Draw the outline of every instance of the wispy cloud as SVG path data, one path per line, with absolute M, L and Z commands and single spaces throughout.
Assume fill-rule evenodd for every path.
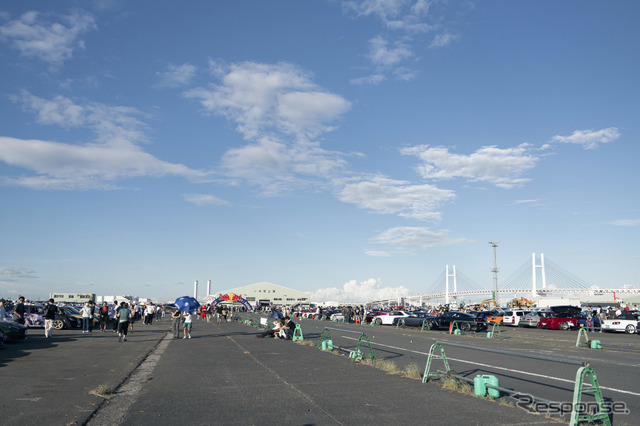
M 155 72 L 159 79 L 157 86 L 161 87 L 167 87 L 172 88 L 184 86 L 190 83 L 196 72 L 196 66 L 186 63 L 181 65 L 168 64 L 166 70 L 161 72 Z
M 610 225 L 628 227 L 635 227 L 640 226 L 640 218 L 635 218 L 637 219 L 621 219 L 609 222 L 608 222 Z
M 209 205 L 213 205 L 222 206 L 231 204 L 227 201 L 209 194 L 184 194 L 183 197 L 186 201 L 200 206 Z
M 391 255 L 390 253 L 386 251 L 370 250 L 365 250 L 364 253 L 370 256 L 375 257 L 390 257 Z
M 540 159 L 530 152 L 530 145 L 522 144 L 517 147 L 501 149 L 495 146 L 489 146 L 483 147 L 468 155 L 450 153 L 447 147 L 432 147 L 425 145 L 403 148 L 400 152 L 405 155 L 412 155 L 417 157 L 424 163 L 416 168 L 419 174 L 426 179 L 440 180 L 458 178 L 465 178 L 471 181 L 487 182 L 503 188 L 512 188 L 530 180 L 522 177 L 525 173 L 534 168 Z
M 9 21 L 0 27 L 0 36 L 22 55 L 29 58 L 36 58 L 49 64 L 52 68 L 56 68 L 72 57 L 75 50 L 84 48 L 84 42 L 80 39 L 81 35 L 90 30 L 96 28 L 94 17 L 89 13 L 79 10 L 73 12 L 69 15 L 48 20 L 49 16 L 35 11 L 25 13 L 17 19 Z
M 416 71 L 411 69 L 406 63 L 410 60 L 419 60 L 420 53 L 428 43 L 425 34 L 441 31 L 430 42 L 429 49 L 442 48 L 458 40 L 460 36 L 446 29 L 449 24 L 445 18 L 447 7 L 454 7 L 444 2 L 434 2 L 426 0 L 351 0 L 341 2 L 346 15 L 355 19 L 374 18 L 381 24 L 382 33 L 372 37 L 369 41 L 367 56 L 376 70 L 376 74 L 389 75 L 400 80 L 411 80 L 417 75 Z M 351 84 L 379 84 L 382 80 L 371 80 L 364 77 L 352 79 Z M 402 67 L 401 71 L 395 68 Z
M 381 74 L 375 74 L 367 76 L 352 79 L 349 83 L 360 86 L 365 85 L 377 85 L 386 80 L 385 76 Z
M 0 162 L 32 171 L 32 175 L 6 176 L 1 178 L 2 184 L 28 187 L 35 189 L 62 190 L 81 189 L 114 189 L 118 187 L 116 181 L 123 178 L 147 176 L 158 177 L 168 175 L 173 175 L 195 180 L 206 178 L 207 174 L 181 165 L 160 160 L 139 148 L 138 143 L 147 143 L 146 126 L 140 117 L 145 116 L 133 108 L 93 103 L 82 105 L 62 96 L 47 100 L 24 91 L 11 98 L 26 110 L 35 114 L 37 122 L 41 124 L 92 129 L 96 135 L 96 139 L 79 145 L 53 141 L 20 139 L 0 136 Z
M 568 143 L 581 145 L 585 149 L 595 149 L 601 144 L 609 143 L 616 140 L 620 137 L 620 132 L 615 126 L 598 130 L 576 130 L 569 136 L 563 136 L 557 135 L 551 138 L 551 142 Z
M 402 217 L 424 220 L 439 220 L 442 214 L 437 210 L 440 205 L 453 199 L 455 195 L 453 191 L 438 188 L 432 185 L 425 184 L 421 185 L 412 185 L 405 181 L 395 180 L 380 176 L 347 184 L 345 184 L 338 196 L 341 201 L 351 203 L 380 214 L 396 214 Z
M 450 236 L 450 230 L 442 230 L 434 231 L 425 227 L 394 227 L 386 230 L 372 239 L 374 243 L 386 244 L 394 246 L 410 247 L 415 246 L 423 248 L 451 245 L 463 243 L 469 241 L 463 238 L 455 238 Z
M 373 64 L 377 66 L 386 67 L 394 66 L 403 61 L 413 56 L 413 53 L 408 45 L 401 41 L 396 41 L 390 46 L 388 41 L 381 36 L 377 36 L 369 41 L 369 57 Z
M 429 46 L 430 49 L 435 49 L 444 47 L 449 45 L 458 40 L 460 37 L 459 35 L 448 33 L 443 33 L 441 34 L 437 34 Z

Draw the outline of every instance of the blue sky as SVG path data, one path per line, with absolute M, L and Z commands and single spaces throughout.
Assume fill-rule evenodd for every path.
M 450 264 L 481 287 L 492 288 L 493 252 L 488 241 L 499 241 L 498 262 L 503 278 L 539 253 L 596 287 L 638 286 L 640 206 L 638 202 L 639 161 L 639 1 L 428 1 L 424 0 L 183 2 L 106 0 L 7 2 L 0 8 L 0 197 L 0 297 L 45 298 L 53 291 L 130 294 L 164 301 L 193 292 L 193 281 L 212 281 L 214 291 L 265 281 L 313 293 L 314 299 L 354 301 L 425 293 Z

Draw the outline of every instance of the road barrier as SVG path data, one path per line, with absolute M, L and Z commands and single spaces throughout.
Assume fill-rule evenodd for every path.
M 292 341 L 304 341 L 304 339 L 300 324 L 296 324 L 293 334 Z
M 430 331 L 431 331 L 431 327 L 429 319 L 424 319 L 421 327 L 421 331 L 424 331 L 426 325 L 427 330 Z
M 597 340 L 590 340 L 587 335 L 587 331 L 583 328 L 580 328 L 578 334 L 576 343 L 576 347 L 580 347 L 584 344 L 587 348 L 596 349 L 602 349 L 602 346 L 601 341 Z M 584 338 L 584 342 L 581 341 L 582 338 Z
M 334 348 L 332 339 L 330 329 L 342 332 L 359 334 L 360 336 L 357 344 L 354 350 L 347 349 L 341 346 L 337 348 L 339 351 L 347 353 L 354 363 L 366 359 L 370 359 L 375 362 L 375 358 L 370 341 L 367 335 L 364 333 L 356 331 L 325 327 L 321 333 L 320 338 L 320 342 L 317 347 L 317 349 L 330 350 Z M 368 349 L 368 354 L 365 350 L 365 344 Z
M 495 338 L 495 334 L 496 328 L 500 339 L 504 338 L 503 337 L 501 333 L 499 324 L 493 323 L 493 325 L 492 330 L 487 332 L 487 338 Z
M 405 322 L 404 318 L 399 318 L 401 319 L 398 319 L 397 323 L 396 328 L 404 327 L 405 326 Z
M 520 357 L 580 366 L 576 373 L 571 411 L 570 426 L 576 426 L 582 422 L 602 421 L 605 425 L 611 426 L 611 422 L 608 414 L 596 374 L 588 362 L 579 361 L 498 349 L 481 347 L 449 342 L 442 342 L 436 341 L 430 348 L 422 382 L 426 383 L 432 377 L 452 376 L 462 380 L 473 382 L 473 379 L 458 375 L 451 370 L 442 344 L 457 347 Z M 588 392 L 593 393 L 596 402 L 597 412 L 585 413 L 583 409 L 582 396 Z M 521 392 L 484 382 L 485 388 L 493 389 L 510 394 L 517 394 Z M 432 360 L 441 359 L 446 371 L 431 371 Z M 554 401 L 532 396 L 535 400 L 547 403 L 560 404 Z M 584 380 L 588 376 L 590 385 Z M 439 349 L 439 355 L 435 352 Z

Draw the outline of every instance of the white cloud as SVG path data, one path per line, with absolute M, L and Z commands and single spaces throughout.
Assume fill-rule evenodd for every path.
M 213 84 L 206 88 L 198 88 L 188 91 L 185 96 L 199 100 L 203 108 L 208 112 L 223 116 L 237 124 L 237 129 L 247 140 L 256 140 L 267 132 L 275 132 L 287 135 L 292 135 L 300 139 L 311 139 L 334 128 L 326 123 L 332 122 L 350 109 L 351 104 L 342 97 L 323 90 L 311 81 L 310 75 L 292 64 L 282 63 L 274 65 L 250 62 L 244 62 L 231 65 L 225 69 L 220 84 Z
M 38 123 L 48 125 L 56 125 L 69 128 L 74 127 L 86 127 L 92 129 L 96 134 L 98 142 L 113 144 L 120 142 L 126 143 L 140 143 L 149 141 L 146 135 L 146 125 L 139 117 L 144 117 L 143 113 L 132 107 L 120 106 L 111 106 L 99 103 L 90 103 L 83 105 L 77 104 L 68 98 L 61 96 L 56 96 L 49 101 L 31 94 L 27 91 L 21 91 L 19 95 L 10 96 L 13 101 L 21 104 L 24 110 L 35 114 Z
M 0 27 L 0 36 L 7 41 L 24 56 L 41 60 L 48 63 L 54 68 L 59 66 L 73 56 L 74 50 L 84 48 L 84 42 L 78 38 L 90 29 L 95 29 L 95 19 L 91 14 L 81 11 L 77 11 L 67 16 L 60 17 L 60 22 L 47 21 L 40 12 L 30 11 L 22 15 L 19 19 L 8 22 Z
M 436 36 L 429 46 L 430 49 L 442 48 L 451 44 L 461 38 L 457 35 L 448 33 L 437 34 Z
M 218 206 L 229 205 L 229 202 L 209 194 L 184 194 L 183 197 L 186 201 L 200 206 L 207 205 L 216 205 Z
M 416 246 L 424 248 L 450 245 L 468 242 L 463 238 L 453 238 L 449 236 L 450 230 L 445 230 L 433 231 L 428 228 L 422 227 L 394 227 L 386 230 L 372 239 L 372 242 L 397 246 L 407 247 Z
M 397 40 L 390 48 L 388 41 L 381 36 L 377 36 L 369 41 L 369 57 L 373 64 L 384 67 L 393 66 L 413 56 L 413 54 L 409 46 L 402 42 Z
M 373 257 L 390 257 L 391 255 L 389 252 L 385 251 L 369 250 L 365 250 L 365 254 L 366 254 Z
M 453 191 L 441 189 L 431 185 L 411 185 L 404 181 L 393 180 L 385 177 L 378 176 L 371 179 L 345 185 L 339 195 L 341 201 L 351 203 L 380 214 L 397 214 L 403 217 L 425 220 L 440 220 L 441 213 L 436 210 L 440 204 L 452 200 L 455 196 Z
M 352 280 L 343 284 L 342 288 L 332 287 L 317 290 L 310 295 L 312 301 L 319 302 L 336 301 L 340 303 L 363 303 L 373 300 L 381 300 L 399 298 L 409 295 L 409 289 L 403 286 L 393 287 L 381 287 L 381 280 L 372 278 L 365 281 L 359 282 Z
M 609 222 L 609 224 L 616 226 L 633 227 L 635 227 L 640 226 L 640 218 L 636 219 L 622 219 Z
M 556 135 L 551 140 L 552 142 L 569 143 L 582 145 L 584 149 L 593 149 L 597 148 L 599 144 L 609 143 L 618 139 L 620 136 L 619 130 L 615 127 L 611 127 L 595 131 L 589 130 L 575 130 L 571 136 L 564 136 Z
M 431 41 L 431 48 L 442 47 L 450 44 L 460 37 L 449 32 L 441 29 L 448 24 L 446 16 L 450 14 L 445 10 L 449 7 L 466 9 L 468 5 L 424 0 L 355 0 L 342 2 L 343 9 L 346 14 L 356 18 L 363 18 L 372 17 L 378 20 L 381 24 L 384 35 L 379 35 L 369 40 L 368 53 L 367 57 L 378 69 L 378 74 L 390 72 L 400 80 L 410 80 L 416 77 L 416 72 L 409 70 L 397 70 L 393 68 L 410 59 L 419 60 L 414 53 L 416 45 L 421 46 L 427 43 L 426 34 L 439 30 L 443 31 Z M 372 82 L 363 76 L 364 80 L 356 79 L 352 80 L 353 85 Z M 382 80 L 375 80 L 376 84 Z
M 7 185 L 23 186 L 35 189 L 114 189 L 114 180 L 131 177 L 176 175 L 191 179 L 204 178 L 204 173 L 190 169 L 185 166 L 162 161 L 149 154 L 144 152 L 134 145 L 120 144 L 113 145 L 95 144 L 74 145 L 50 141 L 18 139 L 0 136 L 0 161 L 36 172 L 36 176 L 3 177 L 3 182 Z
M 510 188 L 529 181 L 529 179 L 520 177 L 536 166 L 539 158 L 529 153 L 530 147 L 526 144 L 522 144 L 517 147 L 504 149 L 491 146 L 482 147 L 470 155 L 463 155 L 450 153 L 447 147 L 431 147 L 425 145 L 403 148 L 401 154 L 417 156 L 424 163 L 416 168 L 419 174 L 426 179 L 441 179 L 465 178 L 471 181 L 479 181 L 491 183 L 499 187 Z
M 310 75 L 294 65 L 283 63 L 273 65 L 249 62 L 226 65 L 213 62 L 211 66 L 212 73 L 220 79 L 220 83 L 188 91 L 185 96 L 198 100 L 206 112 L 222 116 L 235 123 L 237 129 L 250 143 L 244 146 L 230 149 L 223 155 L 220 170 L 227 177 L 246 180 L 261 187 L 264 195 L 274 195 L 309 183 L 309 178 L 326 178 L 345 166 L 344 154 L 323 149 L 314 139 L 323 133 L 333 130 L 333 122 L 350 109 L 352 104 L 340 96 L 326 91 L 312 82 Z
M 386 76 L 379 74 L 368 75 L 370 76 L 361 77 L 350 80 L 350 83 L 356 85 L 360 86 L 365 85 L 377 85 L 381 83 L 382 81 L 386 80 Z
M 96 140 L 82 144 L 70 144 L 53 141 L 20 139 L 0 136 L 0 161 L 29 170 L 35 174 L 1 178 L 3 184 L 21 186 L 37 189 L 113 189 L 117 187 L 114 181 L 124 178 L 147 176 L 155 177 L 173 175 L 195 180 L 205 178 L 206 173 L 191 169 L 183 165 L 165 162 L 142 150 L 136 143 L 149 142 L 145 133 L 146 125 L 137 117 L 143 115 L 134 108 L 95 103 L 80 105 L 63 96 L 57 96 L 51 100 L 45 100 L 24 91 L 18 96 L 11 97 L 14 101 L 22 104 L 24 109 L 35 114 L 37 123 L 67 127 L 84 127 L 95 131 Z
M 158 87 L 170 87 L 174 88 L 186 85 L 190 82 L 195 75 L 196 71 L 196 66 L 186 63 L 180 66 L 172 64 L 167 65 L 166 71 L 155 73 L 159 78 Z

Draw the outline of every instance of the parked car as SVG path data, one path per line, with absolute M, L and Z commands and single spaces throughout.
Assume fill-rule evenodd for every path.
M 58 330 L 62 329 L 77 328 L 82 328 L 82 317 L 77 310 L 69 306 L 58 306 L 56 317 L 54 321 L 54 328 Z
M 603 332 L 615 331 L 620 332 L 624 332 L 628 334 L 632 334 L 636 332 L 637 325 L 640 320 L 639 315 L 637 311 L 623 311 L 622 314 L 612 319 L 603 320 L 601 326 Z
M 379 325 L 393 325 L 394 319 L 399 318 L 405 318 L 409 316 L 409 313 L 402 311 L 392 311 L 387 314 L 374 316 L 372 320 L 373 323 Z
M 5 343 L 10 343 L 19 341 L 25 339 L 27 335 L 27 327 L 23 325 L 13 322 L 4 321 L 0 321 L 0 331 L 2 331 L 3 337 Z
M 29 328 L 33 328 L 44 327 L 44 309 L 43 305 L 25 304 L 25 315 L 24 313 L 25 325 Z
M 582 310 L 578 307 L 566 305 L 568 306 L 554 306 L 549 308 L 550 312 L 549 316 L 539 319 L 539 328 L 568 330 L 573 328 L 577 328 L 578 320 Z
M 487 328 L 486 322 L 474 315 L 463 312 L 453 311 L 441 313 L 441 316 L 436 317 L 435 328 L 444 329 L 448 329 L 450 325 L 455 321 L 458 325 L 461 331 L 469 331 L 471 330 L 480 331 Z
M 375 310 L 367 313 L 365 317 L 365 323 L 370 323 L 372 322 L 374 317 L 388 314 L 388 312 L 379 310 Z
M 503 325 L 504 312 L 500 311 L 490 311 L 491 313 L 486 316 L 485 320 L 488 324 L 486 325 L 493 324 Z
M 578 319 L 578 327 L 582 327 L 586 328 L 588 327 L 587 323 L 587 319 L 588 311 L 583 311 L 580 315 Z M 600 320 L 597 316 L 595 311 L 593 311 L 592 314 L 592 326 L 596 328 L 600 328 L 601 324 Z
M 503 317 L 503 324 L 511 326 L 518 326 L 519 322 L 523 317 L 533 311 L 530 310 L 519 309 L 511 309 L 504 312 Z
M 426 312 L 414 312 L 405 317 L 397 317 L 393 319 L 393 325 L 396 326 L 402 320 L 404 321 L 404 325 L 408 327 L 421 327 L 426 319 L 431 329 L 435 321 L 436 317 Z
M 539 325 L 540 318 L 545 318 L 551 315 L 551 311 L 545 309 L 543 310 L 539 310 L 533 311 L 527 314 L 521 318 L 518 324 L 519 327 L 530 327 L 537 328 Z

